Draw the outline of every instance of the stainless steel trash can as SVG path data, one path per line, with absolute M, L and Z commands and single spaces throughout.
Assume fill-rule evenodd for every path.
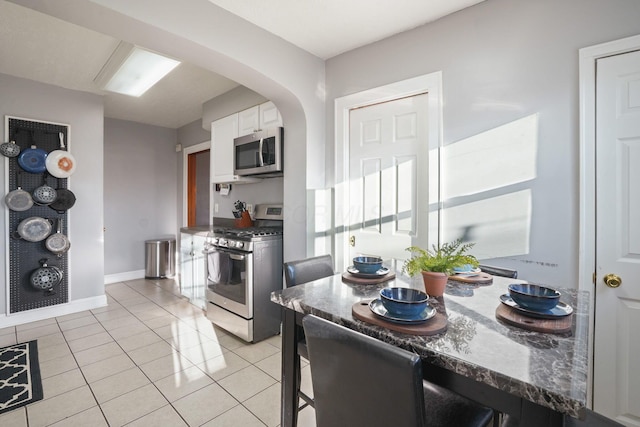
M 158 239 L 156 240 L 149 240 L 145 241 L 145 278 L 164 278 L 173 277 L 175 274 L 175 255 L 176 239 Z

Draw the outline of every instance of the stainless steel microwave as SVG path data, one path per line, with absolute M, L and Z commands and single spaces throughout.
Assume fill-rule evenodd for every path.
M 276 127 L 259 131 L 234 139 L 234 174 L 243 176 L 252 175 L 275 176 L 281 176 L 283 172 L 283 127 Z

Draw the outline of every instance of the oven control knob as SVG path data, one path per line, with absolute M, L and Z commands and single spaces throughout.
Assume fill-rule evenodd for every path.
M 239 241 L 237 242 L 236 243 L 236 247 L 239 248 L 243 248 L 244 246 L 244 242 Z
M 227 240 L 225 239 L 219 239 L 218 244 L 221 246 L 226 246 L 227 244 Z

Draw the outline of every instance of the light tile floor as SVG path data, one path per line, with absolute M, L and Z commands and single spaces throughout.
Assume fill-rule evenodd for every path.
M 91 427 L 106 426 L 189 426 L 228 427 L 278 426 L 280 409 L 281 337 L 276 336 L 255 344 L 249 344 L 211 324 L 202 311 L 180 296 L 175 280 L 148 280 L 141 279 L 107 285 L 108 306 L 97 309 L 12 327 L 0 329 L 0 346 L 37 339 L 44 394 L 43 400 L 0 415 L 0 426 L 14 427 L 67 426 Z M 314 410 L 306 407 L 300 414 L 298 426 L 315 427 Z M 309 365 L 304 363 L 302 388 L 311 395 Z

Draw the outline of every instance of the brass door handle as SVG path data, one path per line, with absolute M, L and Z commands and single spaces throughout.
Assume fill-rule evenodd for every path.
M 614 288 L 618 288 L 622 283 L 622 279 L 618 276 L 614 274 L 608 274 L 604 276 L 603 280 L 605 284 L 609 287 Z

